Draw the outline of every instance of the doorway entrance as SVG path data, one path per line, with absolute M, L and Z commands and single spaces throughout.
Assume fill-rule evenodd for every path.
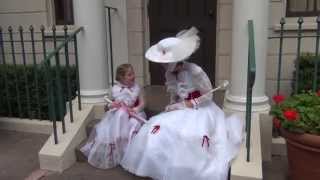
M 217 0 L 149 0 L 148 11 L 150 27 L 150 44 L 152 45 L 164 38 L 176 35 L 180 30 L 189 28 L 193 26 L 198 28 L 201 41 L 199 49 L 192 55 L 188 61 L 195 63 L 202 67 L 203 69 L 208 75 L 213 85 L 214 85 L 215 75 L 215 66 L 216 44 L 216 32 Z M 151 85 L 163 85 L 165 80 L 164 75 L 164 69 L 160 64 L 149 62 L 149 68 L 151 76 Z

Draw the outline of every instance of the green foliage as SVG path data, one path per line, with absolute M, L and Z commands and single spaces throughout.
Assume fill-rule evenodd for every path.
M 320 92 L 316 93 L 309 91 L 310 92 L 305 92 L 291 96 L 281 102 L 279 102 L 272 106 L 270 114 L 274 116 L 274 122 L 278 120 L 281 122 L 281 127 L 285 128 L 292 132 L 305 133 L 309 133 L 313 134 L 320 135 Z M 292 120 L 288 119 L 288 116 L 284 113 L 289 110 L 297 112 L 296 119 Z
M 35 66 L 27 65 L 29 66 L 17 65 L 18 66 L 10 65 L 0 65 L 0 116 L 5 117 L 14 117 L 42 119 L 49 119 L 48 114 L 48 97 L 47 90 L 46 73 L 46 69 L 42 66 Z M 67 97 L 67 75 L 65 67 L 61 67 L 61 74 L 62 86 L 63 94 L 62 92 L 63 102 L 63 115 L 65 112 L 65 104 Z M 72 97 L 75 97 L 76 91 L 76 72 L 75 67 L 70 67 L 71 87 Z M 53 84 L 57 83 L 56 82 L 56 67 L 50 67 L 50 71 L 54 81 Z M 54 87 L 55 94 L 54 92 L 55 99 L 57 99 L 57 91 L 55 85 Z M 56 113 L 58 113 L 57 102 L 55 102 Z M 29 92 L 29 103 L 27 96 L 27 88 Z M 19 105 L 18 101 L 20 101 L 21 110 L 19 112 Z M 9 104 L 11 107 L 11 114 L 10 116 L 9 109 Z M 38 82 L 38 88 L 35 87 Z M 28 103 L 30 108 L 28 111 Z M 37 78 L 36 78 L 35 74 L 37 74 Z M 7 83 L 7 89 L 5 88 Z M 37 105 L 40 104 L 40 107 Z
M 298 89 L 298 93 L 305 91 L 312 90 L 313 86 L 313 83 L 315 68 L 314 66 L 317 59 L 320 63 L 319 55 L 318 58 L 313 54 L 315 53 L 311 53 L 305 52 L 307 53 L 302 53 L 299 59 L 299 76 Z M 318 64 L 317 83 L 317 88 L 315 89 L 319 89 L 320 87 L 320 64 Z M 295 81 L 296 80 L 294 80 L 292 85 L 293 91 L 294 93 Z M 295 79 L 296 72 L 297 71 L 294 71 L 293 76 Z

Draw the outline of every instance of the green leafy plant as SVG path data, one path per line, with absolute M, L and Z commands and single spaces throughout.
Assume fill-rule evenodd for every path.
M 299 73 L 298 92 L 300 93 L 306 91 L 312 90 L 313 86 L 313 82 L 315 69 L 315 62 L 319 61 L 318 62 L 318 66 L 317 81 L 318 83 L 316 88 L 319 89 L 320 87 L 320 60 L 319 55 L 317 58 L 314 53 L 306 52 L 302 52 L 299 58 Z M 296 80 L 294 79 L 292 85 L 292 91 L 294 91 L 295 86 L 295 82 Z M 295 78 L 296 77 L 297 69 L 293 72 L 293 77 Z M 295 67 L 297 67 L 297 61 L 295 61 Z
M 29 66 L 17 65 L 18 66 L 10 65 L 0 65 L 0 116 L 5 117 L 17 117 L 35 119 L 49 119 L 48 110 L 48 100 L 46 74 L 46 69 L 42 66 L 35 66 L 27 65 Z M 62 82 L 62 89 L 63 103 L 65 104 L 67 97 L 67 84 L 66 79 L 67 69 L 64 67 L 60 67 L 61 71 L 60 75 Z M 70 71 L 71 87 L 72 98 L 76 97 L 76 72 L 75 67 L 70 67 Z M 53 78 L 53 85 L 55 86 L 56 82 L 56 70 L 54 66 L 48 68 Z M 57 93 L 56 86 L 52 88 L 55 88 L 54 99 L 58 98 L 57 97 Z M 57 103 L 55 103 L 56 108 L 55 109 L 57 115 L 58 111 Z M 29 92 L 29 103 L 27 97 L 27 88 Z M 62 106 L 64 107 L 63 113 L 64 115 L 66 106 Z M 9 111 L 9 107 L 11 107 L 11 114 Z M 19 102 L 21 108 L 19 111 Z M 36 78 L 35 74 L 37 74 L 37 78 Z M 29 110 L 28 107 L 28 102 L 29 104 Z
M 314 92 L 308 91 L 285 98 L 283 95 L 277 95 L 273 96 L 273 100 L 275 104 L 272 107 L 270 113 L 273 117 L 274 128 L 283 128 L 289 131 L 299 133 L 308 133 L 313 134 L 320 135 L 320 90 L 316 93 Z

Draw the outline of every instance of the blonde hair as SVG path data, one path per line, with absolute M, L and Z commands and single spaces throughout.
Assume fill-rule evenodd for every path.
M 125 75 L 130 69 L 133 70 L 133 68 L 131 64 L 122 64 L 118 66 L 116 72 L 116 79 L 117 81 L 121 81 L 124 77 Z

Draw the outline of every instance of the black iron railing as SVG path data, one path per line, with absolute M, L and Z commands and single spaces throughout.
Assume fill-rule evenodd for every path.
M 68 103 L 69 114 L 71 122 L 73 122 L 73 110 L 72 101 L 77 95 L 78 105 L 78 109 L 81 110 L 81 99 L 79 94 L 80 90 L 77 39 L 77 34 L 84 29 L 81 27 L 69 33 L 66 25 L 63 29 L 63 35 L 57 36 L 57 31 L 54 25 L 48 32 L 42 25 L 39 31 L 35 32 L 34 27 L 30 26 L 26 32 L 21 25 L 16 32 L 10 25 L 6 33 L 0 26 L 0 72 L 1 76 L 0 89 L 0 116 L 36 119 L 48 119 L 53 122 L 54 140 L 55 144 L 58 144 L 57 129 L 57 121 L 61 121 L 62 125 L 62 133 L 66 132 L 64 117 L 67 110 L 65 104 Z M 74 62 L 70 65 L 70 54 L 72 54 Z M 71 53 L 69 46 L 73 45 L 73 52 Z
M 301 83 L 301 77 L 303 73 L 301 67 L 301 60 L 302 54 L 301 49 L 303 44 L 303 40 L 310 38 L 314 40 L 315 49 L 313 54 L 315 58 L 313 62 L 313 67 L 312 88 L 309 89 L 315 92 L 318 88 L 319 84 L 318 80 L 319 68 L 319 50 L 320 28 L 320 16 L 315 20 L 317 27 L 315 31 L 308 31 L 308 35 L 304 35 L 303 25 L 304 21 L 302 17 L 299 17 L 297 23 L 298 27 L 296 31 L 290 31 L 291 33 L 296 33 L 295 35 L 284 35 L 289 30 L 285 28 L 286 21 L 284 17 L 280 21 L 280 31 L 278 36 L 272 36 L 268 39 L 279 39 L 278 65 L 277 76 L 277 85 L 276 92 L 278 96 L 281 90 L 280 87 L 281 75 L 283 64 L 283 45 L 286 40 L 291 39 L 296 39 L 297 45 L 295 55 L 296 56 L 295 63 L 295 71 L 294 76 L 293 93 L 295 94 L 299 93 L 301 89 L 306 90 L 298 83 Z

